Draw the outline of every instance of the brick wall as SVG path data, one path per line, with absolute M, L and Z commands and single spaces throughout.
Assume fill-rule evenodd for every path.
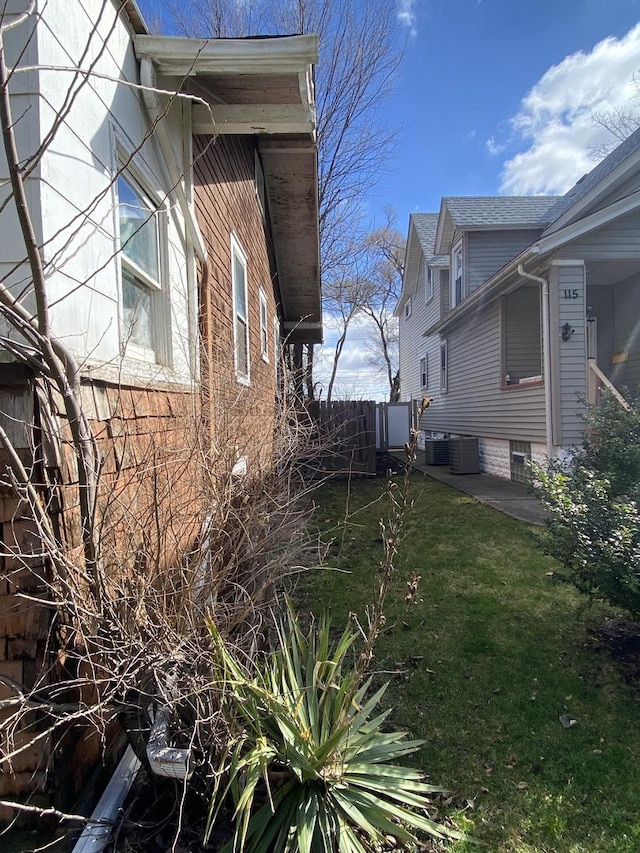
M 138 572 L 163 574 L 163 569 L 176 564 L 198 535 L 203 514 L 201 459 L 197 446 L 200 415 L 198 398 L 190 389 L 136 388 L 86 382 L 82 387 L 83 407 L 91 422 L 103 463 L 100 484 L 99 516 L 104 526 L 101 540 L 103 559 L 112 582 L 120 586 L 128 580 L 134 592 Z M 28 505 L 5 490 L 0 492 L 0 674 L 12 680 L 0 685 L 0 700 L 17 695 L 11 681 L 27 690 L 64 677 L 64 657 L 59 655 L 56 632 L 52 632 L 52 609 L 26 599 L 24 594 L 47 599 L 47 564 Z M 46 737 L 9 762 L 0 762 L 0 796 L 8 798 L 37 794 L 45 805 L 50 794 L 55 804 L 68 809 L 84 786 L 103 750 L 103 738 L 96 732 L 79 727 L 57 735 L 55 751 Z M 0 390 L 0 412 L 15 411 L 20 400 L 22 423 L 32 447 L 20 449 L 24 461 L 34 463 L 34 482 L 42 482 L 43 461 L 51 479 L 60 483 L 54 503 L 61 534 L 71 552 L 79 546 L 77 468 L 63 413 L 56 409 L 56 400 L 49 400 L 60 427 L 59 442 L 47 442 L 46 451 L 39 441 L 40 406 L 47 395 L 32 382 L 26 386 Z M 13 729 L 10 710 L 0 712 L 0 752 L 29 741 L 44 722 L 36 714 L 24 717 L 17 732 Z M 2 810 L 0 822 L 12 818 L 10 810 Z

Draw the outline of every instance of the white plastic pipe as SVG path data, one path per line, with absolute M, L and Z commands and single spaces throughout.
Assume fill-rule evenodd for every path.
M 519 263 L 517 270 L 519 275 L 524 278 L 535 281 L 542 286 L 542 339 L 544 366 L 545 425 L 546 429 L 546 444 L 548 461 L 552 460 L 553 452 L 552 427 L 552 400 L 551 377 L 551 353 L 549 329 L 549 283 L 547 279 L 525 271 L 523 263 Z

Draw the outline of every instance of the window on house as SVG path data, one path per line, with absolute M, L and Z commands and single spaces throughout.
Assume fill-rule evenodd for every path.
M 232 234 L 231 242 L 232 291 L 233 295 L 234 329 L 234 356 L 236 375 L 239 381 L 248 383 L 250 366 L 249 351 L 249 334 L 246 257 L 236 238 Z
M 265 294 L 261 287 L 259 294 L 260 320 L 260 339 L 261 353 L 262 357 L 265 362 L 269 361 L 268 321 L 267 300 Z
M 420 361 L 420 379 L 421 387 L 424 389 L 428 388 L 428 355 L 426 354 Z
M 541 310 L 540 287 L 526 285 L 505 296 L 502 303 L 502 332 L 503 344 L 502 385 L 516 385 L 542 381 Z
M 447 341 L 442 341 L 440 348 L 440 389 L 443 391 L 447 391 L 448 383 L 448 350 Z
M 121 276 L 122 322 L 123 347 L 129 356 L 155 361 L 159 359 L 161 347 L 160 321 L 161 307 L 160 302 L 162 286 L 160 240 L 162 228 L 161 209 L 126 170 L 118 176 L 117 181 Z
M 453 279 L 452 302 L 454 307 L 462 301 L 463 285 L 463 251 L 461 243 L 453 250 Z
M 404 315 L 405 319 L 409 318 L 411 315 L 412 307 L 411 302 L 411 298 L 409 298 L 406 302 L 404 308 Z
M 427 266 L 426 283 L 426 296 L 427 302 L 431 300 L 434 296 L 435 291 L 434 286 L 434 272 L 435 272 L 433 267 Z

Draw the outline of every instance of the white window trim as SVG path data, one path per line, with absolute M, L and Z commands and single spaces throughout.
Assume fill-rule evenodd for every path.
M 412 310 L 411 297 L 409 297 L 405 303 L 404 308 L 404 318 L 407 319 L 411 316 Z
M 120 144 L 116 144 L 115 151 L 116 175 L 113 183 L 116 251 L 118 262 L 118 294 L 120 339 L 122 355 L 129 359 L 142 362 L 171 366 L 171 337 L 170 314 L 167 304 L 168 235 L 165 197 L 160 191 L 152 188 L 153 178 L 144 172 Z M 128 182 L 156 212 L 158 250 L 158 279 L 154 278 L 124 254 L 120 238 L 120 226 L 118 184 L 119 177 Z M 152 347 L 147 347 L 128 340 L 124 322 L 123 289 L 123 267 L 134 278 L 151 291 L 151 319 Z
M 425 281 L 425 291 L 426 297 L 425 302 L 428 303 L 433 299 L 435 294 L 434 281 L 434 268 L 428 264 L 426 268 Z
M 265 363 L 269 363 L 269 345 L 268 322 L 268 308 L 267 297 L 261 286 L 259 292 L 259 309 L 260 331 L 260 345 L 262 358 Z
M 448 343 L 446 339 L 440 342 L 440 389 L 442 393 L 446 393 L 448 389 L 448 369 L 449 365 L 448 356 Z
M 427 389 L 429 381 L 428 370 L 428 353 L 424 353 L 426 354 L 420 360 L 420 384 L 422 389 Z
M 249 328 L 248 280 L 247 265 L 247 257 L 235 234 L 231 233 L 230 240 L 231 282 L 233 314 L 234 365 L 236 380 L 241 384 L 250 385 L 250 352 L 249 345 L 250 341 Z M 242 317 L 238 313 L 236 301 L 235 262 L 236 257 L 240 260 L 244 273 L 244 287 L 245 295 L 246 317 Z M 246 368 L 246 373 L 239 368 L 238 361 L 237 321 L 239 317 L 244 324 L 245 330 L 245 342 L 247 363 Z
M 451 286 L 451 304 L 454 308 L 464 300 L 464 258 L 463 239 L 461 238 L 452 246 L 451 269 L 452 267 Z M 460 258 L 460 299 L 456 301 L 456 283 L 457 279 L 456 272 L 456 260 L 459 254 Z

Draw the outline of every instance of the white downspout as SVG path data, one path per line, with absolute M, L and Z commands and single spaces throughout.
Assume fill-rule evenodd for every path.
M 182 186 L 182 175 L 176 164 L 176 159 L 164 120 L 165 112 L 157 93 L 155 66 L 150 56 L 141 56 L 140 61 L 140 76 L 144 103 L 155 127 L 154 132 L 160 147 L 171 184 L 169 195 L 178 203 L 184 218 L 188 246 L 193 248 L 202 265 L 203 287 L 208 279 L 208 261 L 206 245 L 191 206 Z M 190 331 L 191 362 L 194 366 L 197 362 L 197 331 L 198 303 L 197 288 L 191 263 L 187 263 L 188 290 L 190 305 L 189 315 L 190 323 L 193 327 Z
M 155 125 L 154 133 L 156 134 L 172 184 L 171 195 L 174 195 L 182 211 L 190 241 L 200 261 L 204 264 L 207 259 L 207 250 L 200 230 L 182 185 L 182 175 L 176 165 L 175 158 L 166 126 L 163 122 L 165 112 L 160 102 L 157 90 L 155 68 L 150 57 L 142 56 L 140 62 L 140 73 L 143 97 L 145 105 Z
M 552 460 L 553 454 L 552 427 L 552 400 L 551 377 L 551 358 L 549 308 L 549 281 L 544 278 L 525 271 L 523 263 L 519 263 L 517 270 L 518 274 L 522 277 L 539 283 L 542 288 L 542 338 L 544 369 L 545 424 L 546 430 L 546 444 L 548 461 Z

